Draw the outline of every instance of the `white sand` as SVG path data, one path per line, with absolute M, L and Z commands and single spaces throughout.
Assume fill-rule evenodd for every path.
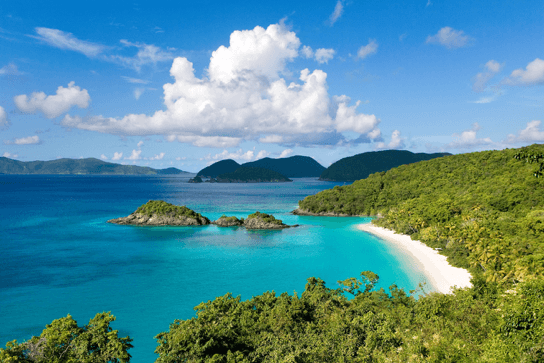
M 471 287 L 470 279 L 473 277 L 467 270 L 451 266 L 447 261 L 446 256 L 440 255 L 438 252 L 419 241 L 412 240 L 409 235 L 396 234 L 394 231 L 372 225 L 371 223 L 366 223 L 357 225 L 358 229 L 372 234 L 392 243 L 396 246 L 411 254 L 421 265 L 422 269 L 435 290 L 444 293 L 451 293 L 453 286 L 462 287 Z

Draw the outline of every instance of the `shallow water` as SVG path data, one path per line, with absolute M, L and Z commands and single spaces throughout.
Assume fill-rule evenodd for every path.
M 194 316 L 193 306 L 229 292 L 246 299 L 269 290 L 279 292 L 302 292 L 307 278 L 313 276 L 323 278 L 329 287 L 337 288 L 336 281 L 358 276 L 363 270 L 372 270 L 380 276 L 380 286 L 386 287 L 394 283 L 410 291 L 426 279 L 400 252 L 377 238 L 357 230 L 355 226 L 370 219 L 364 218 L 309 217 L 290 215 L 298 202 L 306 196 L 343 183 L 323 182 L 310 178 L 297 179 L 292 183 L 270 184 L 190 184 L 187 177 L 171 176 L 24 176 L 0 175 L 1 208 L 0 213 L 0 345 L 12 339 L 23 340 L 38 334 L 53 320 L 71 314 L 82 326 L 98 312 L 110 311 L 118 318 L 112 327 L 133 338 L 132 363 L 154 362 L 155 335 L 166 330 L 175 319 L 186 319 Z M 198 227 L 137 227 L 106 224 L 106 220 L 127 215 L 149 199 L 161 199 L 174 204 L 187 206 L 213 220 L 224 214 L 244 217 L 256 211 L 271 213 L 288 224 L 301 224 L 298 228 L 275 231 L 248 231 L 242 228 Z

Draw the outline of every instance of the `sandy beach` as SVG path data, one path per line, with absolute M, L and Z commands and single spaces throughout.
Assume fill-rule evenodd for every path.
M 460 287 L 468 287 L 472 286 L 470 280 L 472 276 L 467 270 L 451 266 L 447 261 L 446 256 L 440 255 L 438 252 L 419 241 L 412 240 L 408 235 L 397 234 L 393 231 L 380 227 L 375 226 L 370 223 L 366 223 L 357 225 L 358 230 L 367 232 L 394 244 L 413 256 L 421 265 L 422 269 L 435 290 L 442 293 L 451 293 L 451 289 L 455 286 Z

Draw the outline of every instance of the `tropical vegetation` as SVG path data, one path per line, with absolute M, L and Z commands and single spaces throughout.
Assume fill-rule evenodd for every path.
M 200 221 L 205 218 L 201 214 L 194 211 L 190 209 L 185 206 L 177 206 L 166 202 L 161 200 L 151 200 L 139 207 L 134 213 L 146 215 L 150 217 L 153 215 L 161 216 L 180 217 L 186 217 L 194 219 Z

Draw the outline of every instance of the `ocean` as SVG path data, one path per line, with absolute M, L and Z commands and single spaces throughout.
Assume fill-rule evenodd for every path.
M 291 183 L 233 184 L 187 183 L 188 176 L 97 176 L 53 175 L 0 175 L 0 346 L 13 339 L 22 341 L 40 333 L 53 320 L 70 314 L 82 327 L 98 312 L 109 311 L 118 318 L 111 326 L 123 335 L 134 338 L 131 363 L 154 363 L 156 343 L 154 336 L 168 329 L 174 319 L 188 319 L 195 316 L 194 306 L 229 292 L 247 299 L 267 291 L 301 293 L 308 277 L 320 277 L 331 288 L 338 287 L 337 281 L 359 276 L 361 271 L 372 270 L 380 276 L 380 287 L 386 288 L 394 283 L 408 291 L 427 281 L 410 258 L 384 241 L 356 229 L 356 225 L 371 220 L 363 217 L 315 217 L 295 216 L 290 213 L 304 197 L 344 183 L 318 181 L 314 178 L 300 178 Z M 248 231 L 242 228 L 198 227 L 138 227 L 107 224 L 106 220 L 128 215 L 146 201 L 160 199 L 178 205 L 185 205 L 213 220 L 224 214 L 244 217 L 256 211 L 269 213 L 289 224 L 299 224 L 299 227 L 277 231 Z

